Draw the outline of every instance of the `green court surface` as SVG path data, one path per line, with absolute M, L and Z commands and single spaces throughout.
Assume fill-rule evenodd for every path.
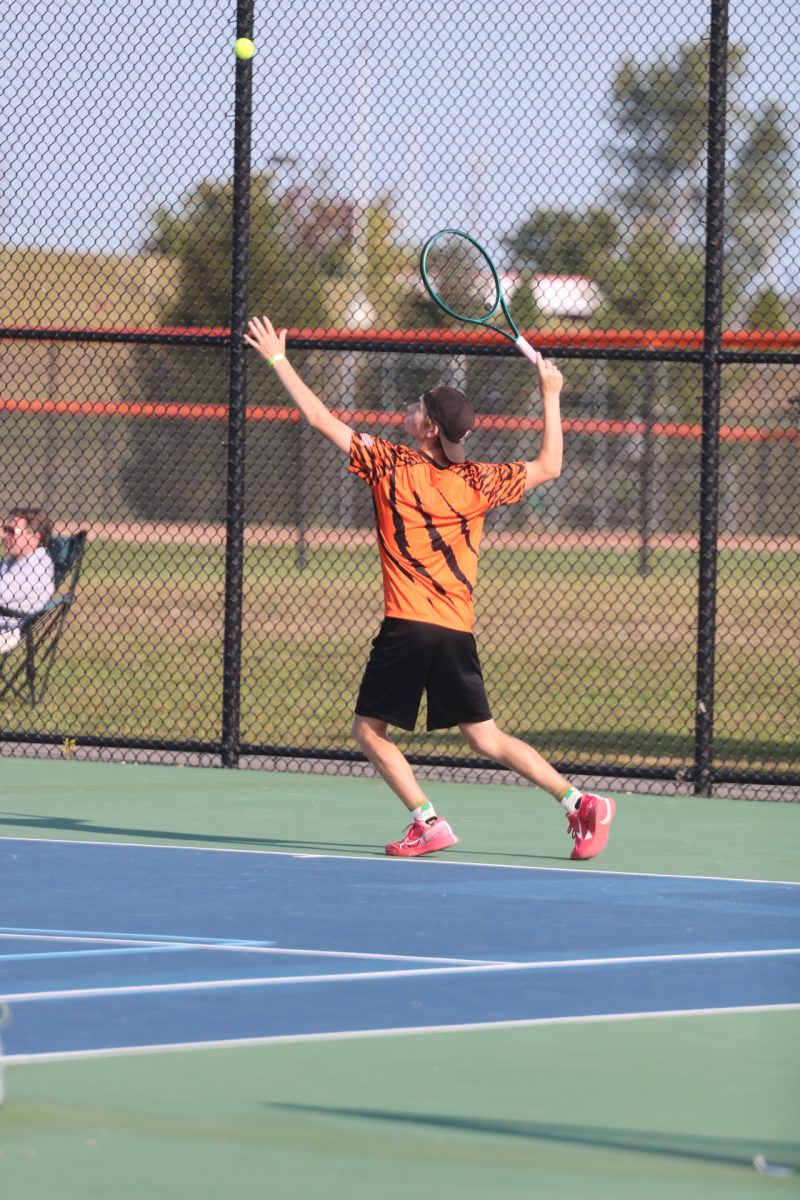
M 383 843 L 400 835 L 406 812 L 379 780 L 306 773 L 165 767 L 64 760 L 0 759 L 0 836 L 108 840 L 295 852 L 383 854 Z M 618 814 L 608 851 L 593 866 L 608 870 L 800 881 L 800 806 L 688 797 L 651 797 L 627 793 L 618 795 Z M 560 810 L 551 798 L 528 786 L 431 783 L 425 785 L 438 810 L 456 827 L 462 843 L 447 855 L 464 861 L 586 868 L 567 859 L 571 847 Z
M 679 1193 L 689 1200 L 799 1195 L 800 1176 L 757 1173 L 753 1157 L 800 1170 L 800 1016 L 792 1010 L 613 1020 L 420 1034 L 384 1035 L 11 1065 L 5 1071 L 6 1103 L 0 1110 L 0 1196 L 9 1200 L 145 1200 L 263 1196 L 283 1200 L 443 1197 L 661 1200 Z M 302 774 L 5 758 L 0 769 L 0 836 L 135 842 L 295 853 L 377 855 L 403 825 L 403 810 L 377 780 Z M 620 794 L 611 844 L 593 870 L 797 881 L 799 805 Z M 530 787 L 429 784 L 431 797 L 463 839 L 449 856 L 462 861 L 587 869 L 569 861 L 563 818 L 554 802 Z M 237 857 L 231 855 L 231 886 L 235 886 Z

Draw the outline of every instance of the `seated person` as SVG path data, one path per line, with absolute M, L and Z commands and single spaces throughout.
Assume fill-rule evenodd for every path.
M 41 508 L 16 507 L 11 512 L 3 527 L 3 538 L 7 555 L 0 564 L 0 606 L 25 613 L 33 613 L 44 607 L 52 597 L 55 585 L 53 563 L 46 549 L 53 529 L 53 524 Z M 20 641 L 19 620 L 0 614 L 0 653 L 9 653 Z

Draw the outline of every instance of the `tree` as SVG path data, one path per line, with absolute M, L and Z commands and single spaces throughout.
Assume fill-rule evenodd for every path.
M 702 242 L 708 110 L 708 49 L 705 42 L 686 44 L 655 62 L 640 62 L 631 56 L 624 57 L 612 79 L 609 117 L 616 137 L 607 150 L 615 175 L 611 190 L 616 210 L 625 217 L 629 229 L 656 218 L 663 223 L 672 241 Z M 743 74 L 744 46 L 729 46 L 728 75 L 732 103 L 735 99 L 736 84 Z
M 608 258 L 596 279 L 605 297 L 604 303 L 595 315 L 596 323 L 606 328 L 696 329 L 703 325 L 705 266 L 703 257 L 694 246 L 674 242 L 665 226 L 654 219 L 638 228 L 630 240 L 614 255 Z
M 378 195 L 367 207 L 349 232 L 348 240 L 339 246 L 332 275 L 336 282 L 335 289 L 340 298 L 338 315 L 346 314 L 360 303 L 365 307 L 370 323 L 380 330 L 402 329 L 416 324 L 415 296 L 418 276 L 416 255 L 395 241 L 396 222 L 393 211 L 393 198 L 389 192 Z
M 622 61 L 612 80 L 609 116 L 616 136 L 608 152 L 616 173 L 610 194 L 631 239 L 642 226 L 658 221 L 673 244 L 694 247 L 699 255 L 703 253 L 708 104 L 708 51 L 705 42 L 685 44 L 674 53 L 644 64 L 629 56 Z M 749 306 L 747 300 L 770 267 L 790 226 L 797 190 L 792 181 L 797 168 L 783 106 L 770 101 L 754 113 L 740 100 L 747 69 L 747 47 L 733 44 L 728 51 L 729 104 L 726 215 L 726 248 L 729 284 L 726 313 L 739 319 Z M 663 273 L 661 287 L 675 287 L 667 271 Z
M 225 505 L 225 422 L 163 419 L 137 422 L 133 425 L 131 451 L 122 476 L 133 510 L 142 517 L 159 520 L 221 520 Z M 156 230 L 148 250 L 180 261 L 180 284 L 158 317 L 161 326 L 224 327 L 230 323 L 232 182 L 203 181 L 189 194 L 178 212 L 162 208 L 155 215 Z M 322 277 L 311 249 L 284 236 L 285 213 L 268 174 L 254 175 L 251 190 L 251 240 L 250 291 L 253 311 L 266 311 L 281 323 L 316 327 L 329 323 Z M 228 350 L 185 346 L 136 346 L 121 381 L 127 396 L 135 400 L 183 405 L 226 405 L 228 396 Z M 291 462 L 296 430 L 289 426 L 275 430 L 275 438 L 286 442 L 275 450 Z M 258 388 L 277 401 L 273 380 L 261 376 Z
M 152 251 L 180 259 L 183 265 L 182 285 L 162 316 L 162 323 L 192 326 L 223 326 L 229 323 L 232 241 L 233 183 L 205 181 L 198 184 L 178 213 L 163 208 L 155 214 L 156 232 L 151 242 Z M 250 202 L 251 226 L 250 292 L 256 307 L 271 308 L 281 323 L 309 326 L 324 325 L 327 317 L 321 277 L 312 249 L 305 242 L 284 237 L 285 209 L 275 194 L 272 175 L 260 172 L 252 177 Z
M 516 231 L 505 239 L 505 243 L 519 267 L 530 272 L 596 278 L 604 261 L 620 242 L 620 231 L 615 217 L 605 209 L 593 208 L 584 213 L 564 208 L 547 208 L 534 211 Z
M 750 329 L 769 331 L 785 330 L 790 328 L 790 322 L 785 303 L 780 295 L 772 289 L 766 288 L 755 297 L 747 315 L 747 325 Z
M 758 112 L 747 117 L 745 122 L 746 136 L 735 158 L 730 175 L 730 199 L 728 207 L 728 264 L 740 295 L 746 296 L 758 282 L 768 283 L 773 264 L 784 238 L 792 226 L 793 210 L 799 194 L 794 182 L 797 166 L 788 125 L 789 119 L 783 105 L 768 101 Z
M 610 257 L 597 281 L 606 299 L 595 315 L 596 323 L 605 328 L 697 329 L 703 326 L 705 267 L 703 257 L 694 246 L 676 243 L 662 223 L 653 219 L 641 226 L 615 256 Z M 697 419 L 696 368 L 678 363 L 664 364 L 659 373 L 660 392 L 659 416 Z M 639 370 L 627 364 L 610 364 L 605 371 L 609 414 L 621 417 L 640 416 L 642 401 Z

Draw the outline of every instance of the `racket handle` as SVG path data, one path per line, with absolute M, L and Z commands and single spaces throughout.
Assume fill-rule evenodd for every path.
M 533 363 L 538 366 L 540 356 L 538 351 L 521 335 L 518 335 L 515 343 L 518 350 Z

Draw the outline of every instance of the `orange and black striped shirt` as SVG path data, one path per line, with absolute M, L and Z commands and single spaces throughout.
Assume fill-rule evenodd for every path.
M 352 434 L 349 470 L 367 483 L 372 492 L 383 577 L 385 616 L 420 621 L 470 632 L 474 623 L 473 593 L 477 576 L 479 546 L 486 512 L 492 508 L 521 501 L 525 491 L 526 465 L 523 461 L 499 464 L 468 462 L 440 467 L 422 452 L 367 435 Z

